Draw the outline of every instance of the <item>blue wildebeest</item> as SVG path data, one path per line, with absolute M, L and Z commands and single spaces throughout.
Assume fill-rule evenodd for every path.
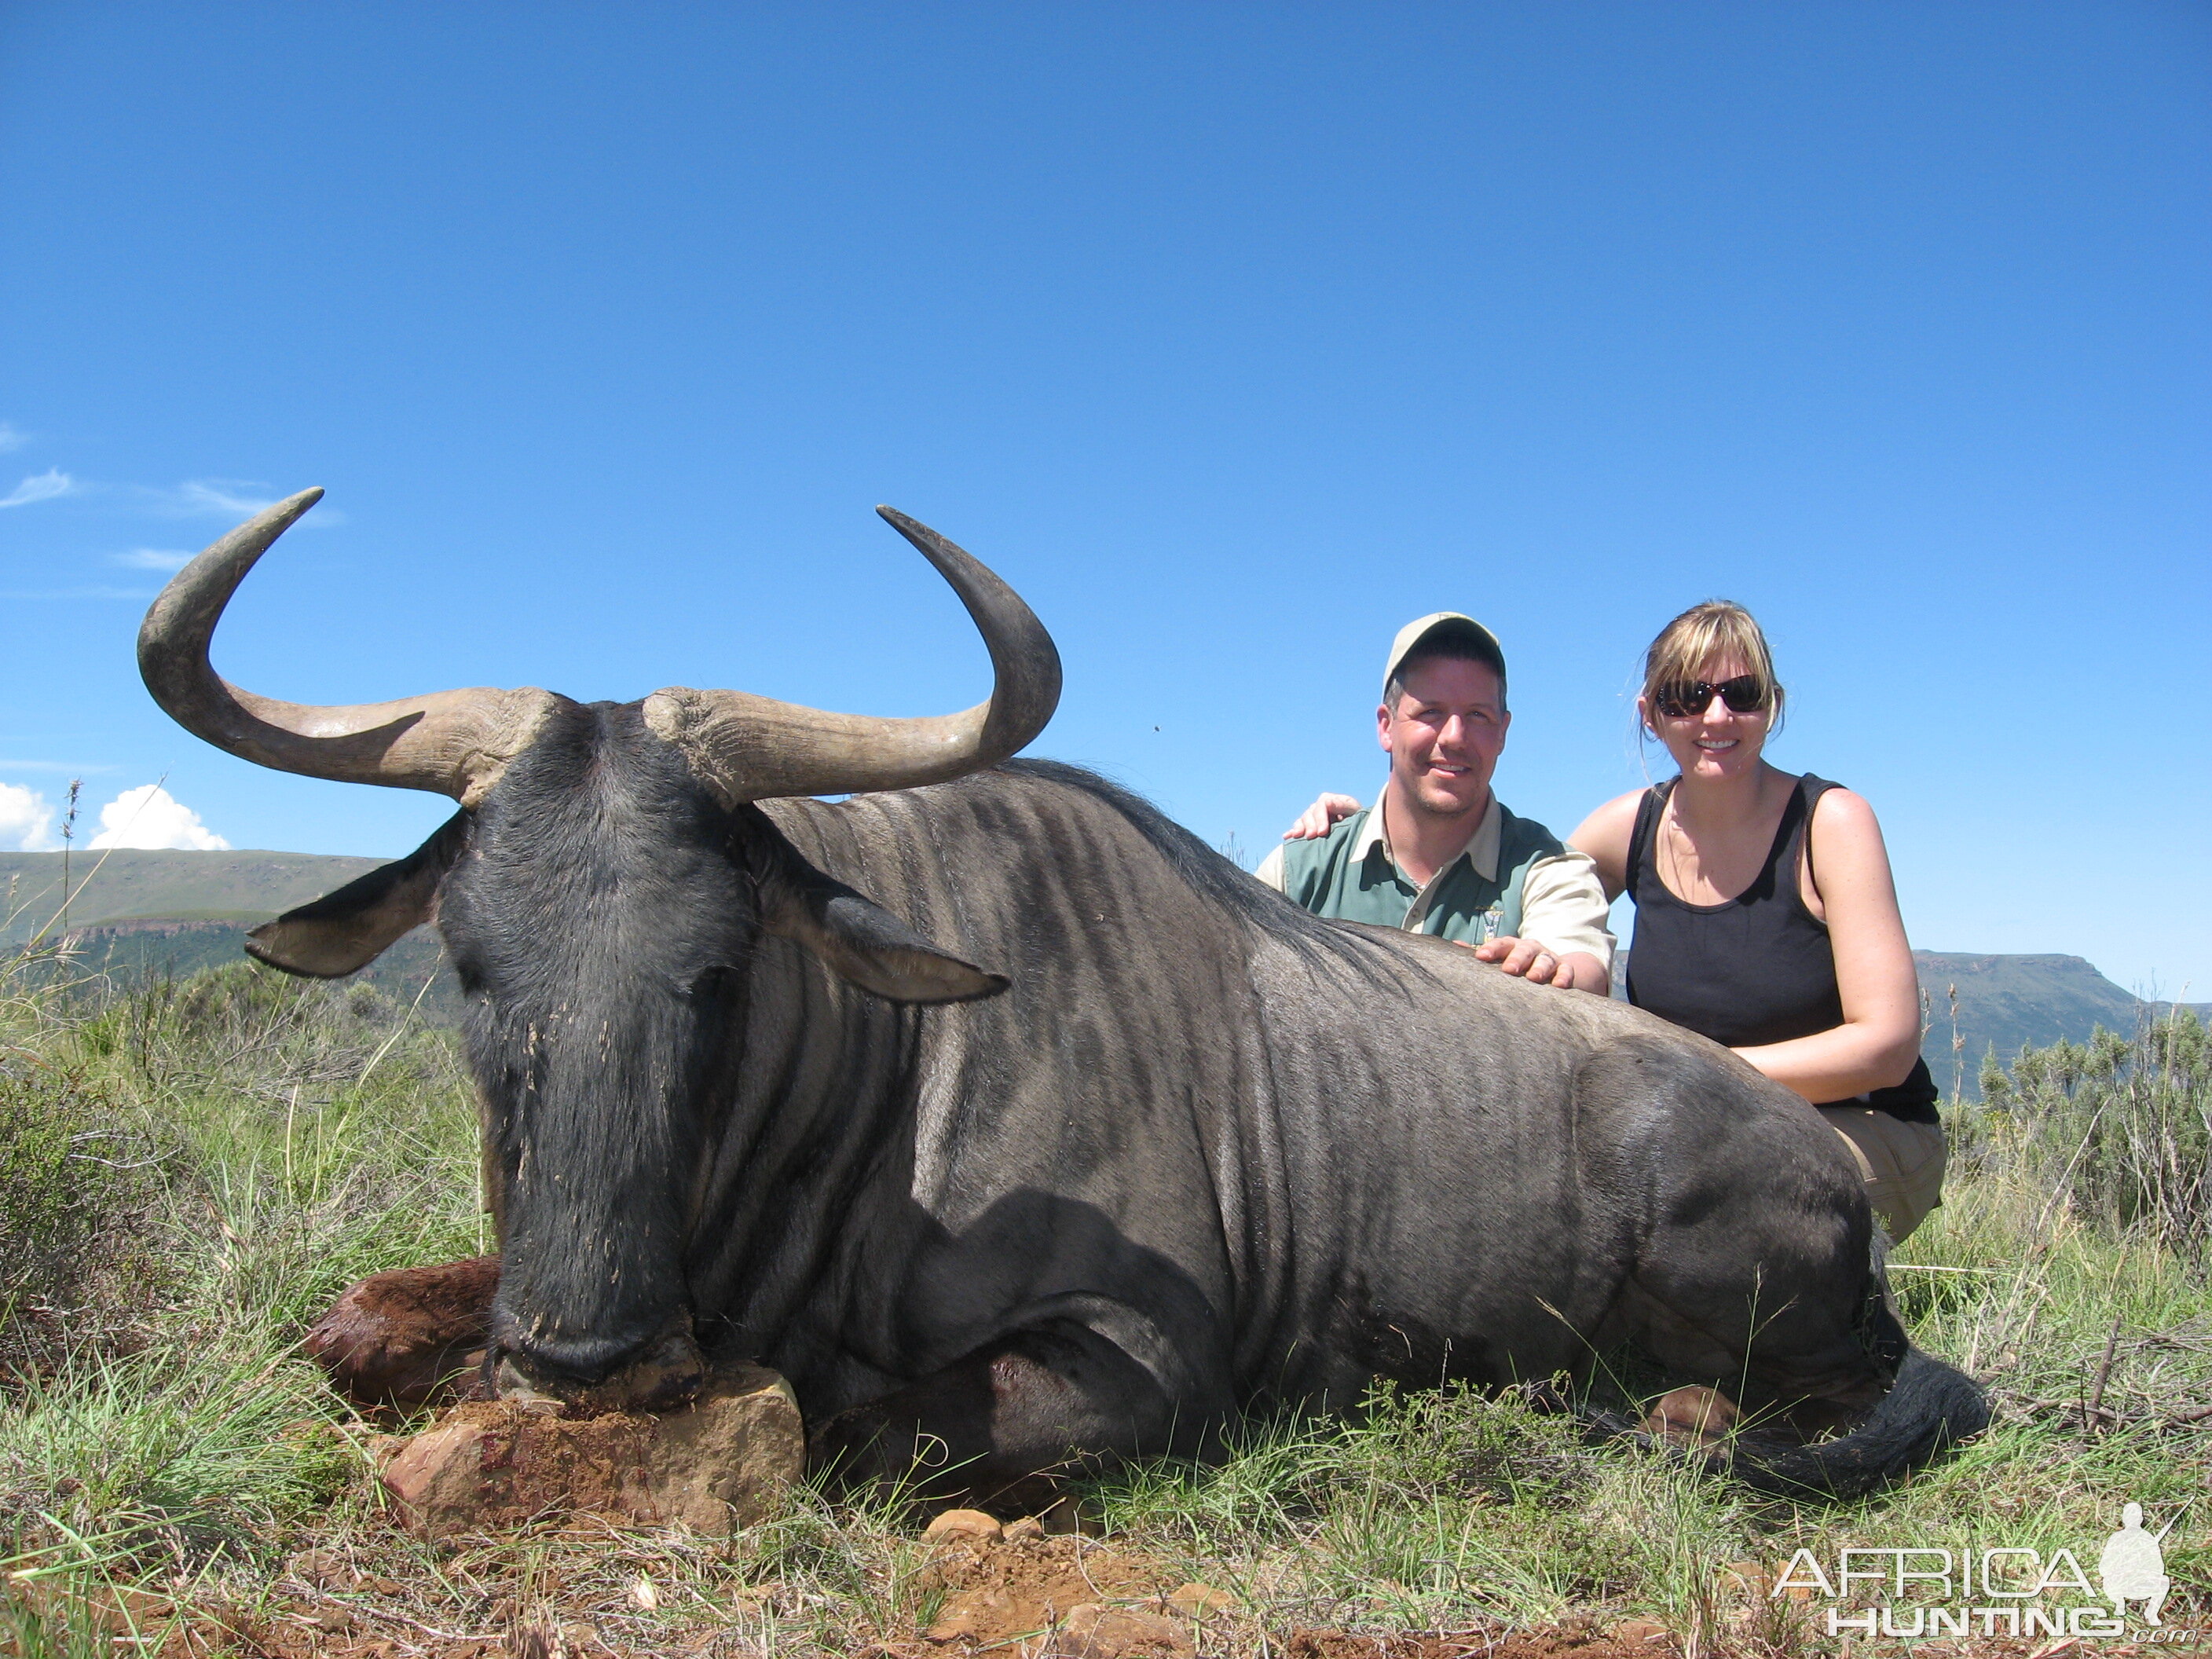
M 258 930 L 252 954 L 296 974 L 343 975 L 434 917 L 461 984 L 501 1254 L 446 1285 L 489 1340 L 483 1376 L 498 1391 L 641 1404 L 682 1398 L 711 1356 L 753 1358 L 786 1374 L 822 1455 L 863 1474 L 905 1475 L 925 1447 L 954 1471 L 944 1482 L 988 1500 L 1072 1459 L 1194 1450 L 1255 1401 L 1356 1402 L 1375 1377 L 1499 1384 L 1583 1370 L 1607 1344 L 1636 1340 L 1668 1370 L 1759 1407 L 1851 1425 L 1823 1443 L 1739 1442 L 1732 1467 L 1759 1485 L 1843 1493 L 1899 1474 L 1985 1421 L 1978 1390 L 1909 1345 L 1888 1308 L 1868 1205 L 1838 1138 L 1796 1099 L 1717 1046 L 1618 1003 L 1531 987 L 1441 941 L 1320 921 L 1261 888 L 1142 802 L 1074 768 L 1007 761 L 1050 717 L 1060 677 L 1052 641 L 1016 594 L 956 546 L 885 509 L 967 604 L 995 665 L 990 699 L 966 714 L 913 720 L 832 715 L 738 692 L 666 689 L 637 702 L 581 704 L 545 691 L 472 690 L 349 708 L 283 704 L 229 686 L 208 665 L 208 641 L 235 585 L 319 491 L 275 507 L 200 554 L 154 604 L 139 643 L 148 686 L 183 726 L 233 754 L 300 774 L 447 793 L 462 809 L 417 852 Z M 372 1382 L 398 1363 L 375 1306 L 357 1301 L 319 1336 L 343 1382 Z

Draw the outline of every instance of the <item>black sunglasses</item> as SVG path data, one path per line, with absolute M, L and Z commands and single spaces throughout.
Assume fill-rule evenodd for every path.
M 1747 673 L 1715 684 L 1699 681 L 1685 687 L 1678 686 L 1660 691 L 1655 700 L 1659 713 L 1667 718 L 1681 719 L 1702 715 L 1717 694 L 1730 711 L 1741 714 L 1765 709 L 1769 700 L 1766 689 L 1759 677 Z

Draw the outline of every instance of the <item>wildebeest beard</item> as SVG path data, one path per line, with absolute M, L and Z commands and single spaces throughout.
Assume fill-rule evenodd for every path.
M 636 705 L 601 704 L 565 710 L 473 819 L 468 847 L 441 890 L 440 921 L 467 1000 L 466 1045 L 485 1114 L 489 1169 L 502 1221 L 504 1266 L 493 1337 L 531 1371 L 592 1383 L 659 1340 L 688 1335 L 690 1315 L 684 1262 L 696 1179 L 726 1101 L 744 965 L 759 932 L 756 880 L 744 867 L 744 823 L 700 786 L 674 751 L 645 732 Z

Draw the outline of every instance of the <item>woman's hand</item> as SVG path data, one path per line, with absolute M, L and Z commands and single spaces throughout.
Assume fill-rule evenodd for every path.
M 1348 795 L 1324 793 L 1308 806 L 1291 828 L 1283 834 L 1282 840 L 1318 838 L 1326 836 L 1335 823 L 1361 810 L 1361 803 Z

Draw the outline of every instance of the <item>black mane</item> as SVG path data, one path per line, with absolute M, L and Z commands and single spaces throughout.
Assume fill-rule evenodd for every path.
M 1063 762 L 1027 757 L 1005 762 L 997 771 L 1069 787 L 1096 799 L 1127 820 L 1167 861 L 1175 875 L 1204 902 L 1308 954 L 1326 954 L 1353 967 L 1372 980 L 1384 964 L 1361 929 L 1316 916 L 1260 882 L 1143 798 L 1093 771 Z M 1390 968 L 1418 970 L 1418 964 L 1397 959 Z

